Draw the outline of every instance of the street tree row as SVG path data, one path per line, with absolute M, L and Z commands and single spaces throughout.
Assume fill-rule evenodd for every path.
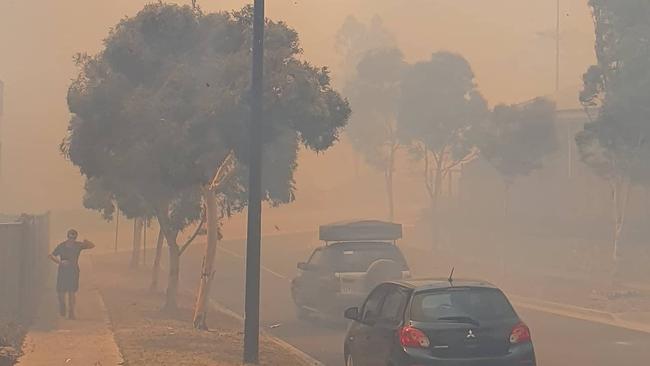
M 86 207 L 98 210 L 108 219 L 112 218 L 117 207 L 129 217 L 156 217 L 168 247 L 169 263 L 165 310 L 176 311 L 180 260 L 189 243 L 179 243 L 179 233 L 198 222 L 206 221 L 209 241 L 202 271 L 201 299 L 207 299 L 220 220 L 246 207 L 250 108 L 252 7 L 232 12 L 205 13 L 196 7 L 155 3 L 147 6 L 135 16 L 125 18 L 111 30 L 101 51 L 95 55 L 79 54 L 75 60 L 80 72 L 69 88 L 68 103 L 72 117 L 61 150 L 86 179 Z M 298 150 L 303 146 L 314 151 L 324 151 L 335 143 L 350 114 L 350 106 L 331 86 L 328 68 L 316 67 L 303 59 L 298 34 L 284 23 L 267 20 L 265 41 L 264 116 L 261 133 L 263 137 L 263 196 L 272 206 L 294 201 Z M 205 312 L 197 308 L 196 327 L 205 327 Z
M 542 167 L 545 158 L 557 149 L 555 126 L 555 104 L 548 99 L 538 98 L 515 105 L 500 104 L 491 109 L 479 90 L 470 63 L 461 55 L 448 52 L 434 52 L 429 60 L 408 64 L 389 31 L 384 28 L 379 18 L 374 18 L 368 26 L 349 17 L 337 34 L 338 45 L 343 57 L 356 66 L 345 73 L 346 82 L 344 92 L 350 99 L 354 111 L 347 132 L 354 147 L 369 165 L 384 173 L 389 219 L 394 219 L 394 179 L 398 149 L 405 149 L 422 164 L 422 174 L 432 213 L 433 240 L 435 245 L 441 221 L 440 208 L 443 182 L 451 179 L 452 173 L 481 156 L 487 160 L 503 178 L 505 196 L 504 213 L 507 213 L 507 194 L 517 177 L 525 176 Z

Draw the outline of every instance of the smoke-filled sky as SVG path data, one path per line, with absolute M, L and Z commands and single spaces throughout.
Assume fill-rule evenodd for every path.
M 0 211 L 15 212 L 44 210 L 77 209 L 81 207 L 82 180 L 77 170 L 66 163 L 58 152 L 58 145 L 64 135 L 69 117 L 65 98 L 68 85 L 75 73 L 71 57 L 77 52 L 97 53 L 110 27 L 127 15 L 134 15 L 148 0 L 0 0 L 0 79 L 5 81 L 5 114 L 2 127 L 2 188 L 0 195 Z M 306 59 L 314 63 L 331 66 L 335 75 L 341 61 L 334 48 L 334 35 L 346 17 L 352 14 L 364 22 L 379 14 L 389 30 L 394 33 L 408 60 L 415 61 L 427 58 L 432 52 L 442 49 L 461 53 L 472 63 L 480 89 L 491 104 L 526 100 L 539 95 L 552 95 L 555 90 L 555 0 L 267 0 L 267 16 L 277 20 L 284 20 L 301 34 Z M 562 56 L 561 107 L 574 107 L 582 73 L 593 61 L 593 26 L 586 0 L 562 0 Z M 204 11 L 236 9 L 250 2 L 241 0 L 199 0 Z M 297 175 L 299 189 L 308 182 L 315 183 L 314 169 L 303 164 Z M 335 165 L 325 157 L 318 170 Z

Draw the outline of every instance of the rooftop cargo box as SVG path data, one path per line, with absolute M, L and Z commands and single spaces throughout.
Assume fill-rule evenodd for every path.
M 385 240 L 390 241 L 397 240 L 402 238 L 402 225 L 395 223 L 376 220 L 360 220 L 356 221 L 349 221 L 334 223 L 326 225 L 321 225 L 319 229 L 319 239 L 326 242 L 343 241 Z

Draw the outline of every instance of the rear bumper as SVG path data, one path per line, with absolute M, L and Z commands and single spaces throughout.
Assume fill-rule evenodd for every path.
M 536 366 L 535 355 L 533 345 L 529 343 L 515 347 L 507 355 L 496 357 L 490 357 L 466 359 L 454 358 L 456 359 L 444 359 L 433 357 L 425 350 L 413 350 L 409 349 L 405 350 L 402 359 L 397 362 L 398 365 L 407 366 Z

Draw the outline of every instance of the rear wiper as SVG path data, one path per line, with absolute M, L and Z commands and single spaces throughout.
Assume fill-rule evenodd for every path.
M 462 323 L 472 324 L 478 327 L 480 324 L 478 321 L 470 317 L 466 316 L 448 316 L 446 317 L 441 317 L 437 318 L 437 320 L 444 321 L 448 321 Z

